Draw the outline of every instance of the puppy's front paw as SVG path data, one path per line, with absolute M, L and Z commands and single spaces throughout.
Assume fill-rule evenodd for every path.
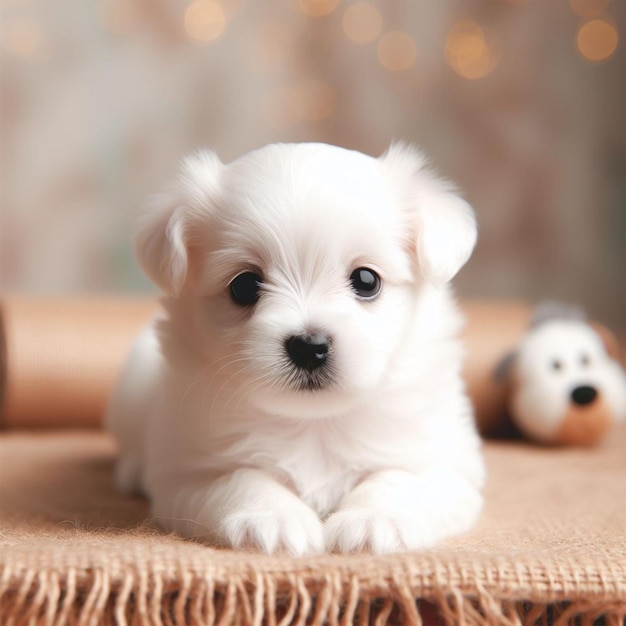
M 376 554 L 429 548 L 442 539 L 468 530 L 479 515 L 482 505 L 482 496 L 475 486 L 462 475 L 446 468 L 435 467 L 430 472 L 418 475 L 398 470 L 386 470 L 370 476 L 345 497 L 338 511 L 329 517 L 325 526 L 326 549 L 341 552 L 368 551 Z
M 344 553 L 365 551 L 380 554 L 401 551 L 404 547 L 397 525 L 389 515 L 383 512 L 358 508 L 338 511 L 329 517 L 325 525 L 325 538 L 326 548 L 331 551 Z
M 420 527 L 419 522 L 415 519 L 409 518 L 384 511 L 365 507 L 340 510 L 329 517 L 325 525 L 325 540 L 326 548 L 330 551 L 345 553 L 352 552 L 370 552 L 374 554 L 383 554 L 423 548 L 433 543 Z
M 274 510 L 241 510 L 229 514 L 220 522 L 219 533 L 227 544 L 236 549 L 242 548 L 247 549 L 260 550 L 268 554 L 283 552 L 296 556 L 322 552 L 324 547 L 323 526 L 317 515 L 303 503 L 300 507 L 285 507 Z

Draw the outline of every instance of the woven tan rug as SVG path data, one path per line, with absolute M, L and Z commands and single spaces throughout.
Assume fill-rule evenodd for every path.
M 622 427 L 606 445 L 595 450 L 549 449 L 513 442 L 490 442 L 485 445 L 489 472 L 485 510 L 477 529 L 429 551 L 383 557 L 330 555 L 300 559 L 270 557 L 213 549 L 159 533 L 150 526 L 146 501 L 118 495 L 111 485 L 114 445 L 103 433 L 4 434 L 0 436 L 0 624 L 225 624 L 482 624 L 589 624 L 603 614 L 602 624 L 621 625 L 626 614 L 626 429 Z

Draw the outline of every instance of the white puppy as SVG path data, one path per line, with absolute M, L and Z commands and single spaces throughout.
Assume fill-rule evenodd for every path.
M 116 481 L 124 491 L 141 490 L 151 497 L 154 517 L 166 528 L 219 545 L 302 554 L 326 550 L 386 552 L 425 548 L 443 538 L 470 529 L 482 507 L 483 466 L 479 440 L 461 377 L 462 350 L 456 337 L 462 321 L 446 284 L 466 262 L 475 244 L 476 228 L 471 207 L 428 171 L 420 154 L 408 147 L 395 144 L 380 159 L 320 143 L 264 146 L 225 166 L 209 151 L 185 159 L 177 185 L 146 213 L 135 240 L 137 257 L 146 274 L 166 292 L 165 315 L 144 331 L 135 344 L 111 402 L 107 422 L 122 446 Z

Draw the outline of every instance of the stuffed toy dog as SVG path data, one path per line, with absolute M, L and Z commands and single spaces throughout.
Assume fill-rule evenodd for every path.
M 579 309 L 556 304 L 544 304 L 535 311 L 529 328 L 516 350 L 504 358 L 496 372 L 496 379 L 509 384 L 509 413 L 514 424 L 521 433 L 530 439 L 549 444 L 592 446 L 604 439 L 616 422 L 626 416 L 626 377 L 617 360 L 617 341 L 606 328 L 588 323 Z

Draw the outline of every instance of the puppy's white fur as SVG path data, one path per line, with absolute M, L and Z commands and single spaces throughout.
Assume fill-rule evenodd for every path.
M 202 152 L 185 160 L 178 183 L 145 214 L 136 238 L 136 254 L 147 275 L 166 292 L 165 311 L 136 341 L 110 405 L 107 422 L 122 446 L 116 481 L 124 491 L 141 490 L 151 497 L 154 516 L 166 528 L 222 545 L 301 554 L 326 550 L 388 552 L 429 547 L 446 536 L 469 530 L 482 507 L 483 466 L 479 443 L 461 377 L 462 350 L 455 336 L 462 321 L 446 284 L 469 258 L 475 243 L 476 227 L 471 207 L 427 170 L 420 154 L 405 145 L 393 145 L 380 159 L 323 144 L 269 145 L 224 166 L 212 152 Z M 308 391 L 291 386 L 284 345 L 288 336 L 321 331 L 332 338 L 332 372 L 325 388 Z M 229 296 L 229 281 L 246 269 L 263 275 L 261 297 L 255 307 L 238 307 Z M 373 302 L 357 299 L 348 279 L 356 267 L 372 268 L 382 277 L 382 292 Z

